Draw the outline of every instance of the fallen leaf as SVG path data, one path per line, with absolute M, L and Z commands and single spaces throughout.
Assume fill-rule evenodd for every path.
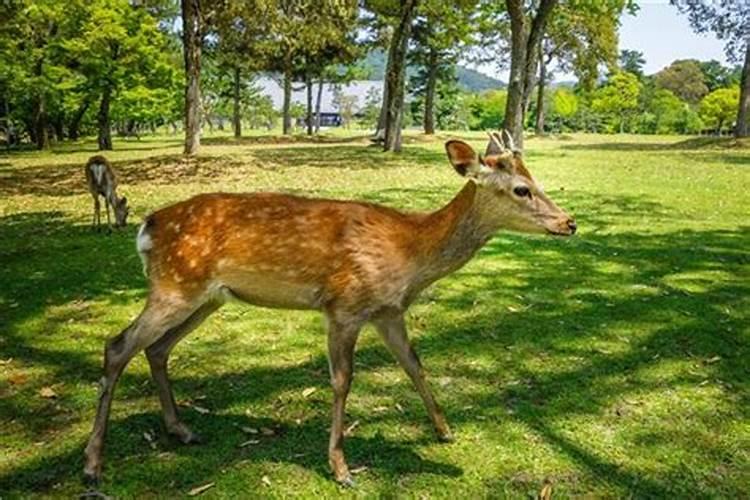
M 706 359 L 706 364 L 712 364 L 717 362 L 721 360 L 721 357 L 717 355 L 707 360 Z
M 57 396 L 56 392 L 51 388 L 53 387 L 46 386 L 48 387 L 44 387 L 39 391 L 39 395 L 44 398 L 56 398 Z
M 192 489 L 188 492 L 188 496 L 196 496 L 201 494 L 202 493 L 215 486 L 215 482 L 211 482 L 201 486 L 196 487 Z
M 8 381 L 12 384 L 15 385 L 19 385 L 23 384 L 27 381 L 28 377 L 28 376 L 23 373 L 19 372 L 15 372 L 8 377 Z
M 251 445 L 259 444 L 260 442 L 259 440 L 255 439 L 251 439 L 240 444 L 239 447 L 242 448 Z
M 156 449 L 156 445 L 155 441 L 156 441 L 154 434 L 150 431 L 144 431 L 143 434 L 144 439 L 147 441 L 152 449 Z
M 206 414 L 210 413 L 210 410 L 206 408 L 196 405 L 191 405 L 192 408 L 196 411 L 201 414 Z
M 259 432 L 259 430 L 255 428 L 251 427 L 243 426 L 242 425 L 241 430 L 244 432 L 248 434 L 258 434 Z
M 302 395 L 305 399 L 306 398 L 313 394 L 317 389 L 316 387 L 308 387 L 302 391 Z
M 355 428 L 360 424 L 359 420 L 355 420 L 350 426 L 345 429 L 344 434 L 346 436 L 350 436 Z
M 395 407 L 399 412 L 404 413 L 404 410 L 402 406 L 398 403 L 397 404 L 396 402 Z
M 275 435 L 275 431 L 272 429 L 264 427 L 263 426 L 260 430 L 263 435 L 267 436 L 271 436 Z
M 266 475 L 263 475 L 261 481 L 262 479 L 263 484 L 269 487 L 271 486 L 271 482 L 270 478 Z

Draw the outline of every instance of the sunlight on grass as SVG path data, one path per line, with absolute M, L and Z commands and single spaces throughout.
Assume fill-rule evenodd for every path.
M 354 496 L 495 497 L 536 496 L 545 480 L 553 485 L 554 496 L 743 497 L 750 482 L 750 371 L 750 226 L 750 150 L 675 137 L 574 135 L 562 138 L 531 138 L 526 145 L 529 167 L 553 199 L 577 216 L 581 235 L 568 240 L 499 234 L 463 269 L 427 290 L 408 314 L 409 330 L 458 441 L 440 445 L 433 437 L 422 402 L 371 328 L 361 334 L 347 422 L 355 425 L 346 447 L 352 467 L 363 467 Z M 273 190 L 374 202 L 409 210 L 431 210 L 449 201 L 462 184 L 444 158 L 443 141 L 455 134 L 407 137 L 403 155 L 383 154 L 355 132 L 338 131 L 313 141 L 254 135 L 238 140 L 217 134 L 206 139 L 197 160 L 182 160 L 180 138 L 166 136 L 120 141 L 110 156 L 133 208 L 128 229 L 108 235 L 90 231 L 91 204 L 81 167 L 96 148 L 90 140 L 43 153 L 29 151 L 0 157 L 0 417 L 0 497 L 71 496 L 81 493 L 82 450 L 93 418 L 104 340 L 124 328 L 139 312 L 147 289 L 133 241 L 139 219 L 158 207 L 202 192 Z M 215 481 L 206 497 L 269 496 L 331 497 L 344 492 L 330 480 L 326 456 L 330 401 L 323 322 L 317 313 L 267 310 L 229 303 L 176 348 L 169 365 L 183 418 L 207 439 L 205 445 L 185 448 L 166 436 L 146 359 L 138 355 L 127 369 L 117 390 L 106 454 L 104 491 L 117 497 L 184 496 L 192 487 Z M 252 445 L 242 427 L 273 430 Z M 485 140 L 482 133 L 456 133 L 482 150 Z

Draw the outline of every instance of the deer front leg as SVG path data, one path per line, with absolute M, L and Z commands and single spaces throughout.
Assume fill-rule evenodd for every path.
M 436 402 L 426 380 L 421 363 L 408 338 L 405 322 L 401 312 L 394 312 L 377 318 L 374 323 L 387 346 L 411 379 L 416 389 L 422 398 L 439 440 L 446 442 L 452 441 L 453 437 L 440 406 Z
M 107 218 L 108 231 L 111 233 L 113 230 L 113 228 L 110 217 L 110 205 L 109 201 L 105 196 L 105 206 Z
M 99 227 L 100 217 L 100 202 L 97 195 L 94 195 L 94 211 L 92 225 L 92 229 L 98 231 Z
M 329 316 L 328 348 L 329 352 L 329 364 L 333 395 L 332 422 L 329 445 L 329 462 L 336 480 L 346 486 L 353 486 L 354 484 L 346 462 L 343 450 L 345 407 L 348 394 L 350 389 L 353 371 L 353 357 L 355 345 L 361 326 L 360 322 L 340 322 Z

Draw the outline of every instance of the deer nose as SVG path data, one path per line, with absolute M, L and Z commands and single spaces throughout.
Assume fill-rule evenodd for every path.
M 571 232 L 571 234 L 575 234 L 575 233 L 577 230 L 577 226 L 576 222 L 572 219 L 570 219 L 567 221 L 567 225 Z

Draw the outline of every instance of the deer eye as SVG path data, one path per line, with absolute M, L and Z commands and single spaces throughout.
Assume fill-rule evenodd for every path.
M 518 186 L 513 189 L 514 194 L 517 196 L 522 198 L 527 197 L 531 198 L 531 193 L 528 187 L 524 186 Z

